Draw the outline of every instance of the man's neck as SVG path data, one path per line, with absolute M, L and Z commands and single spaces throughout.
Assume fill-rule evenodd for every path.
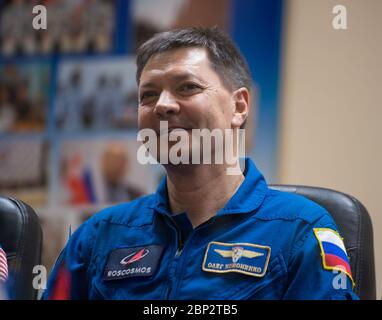
M 223 208 L 239 187 L 244 179 L 244 175 L 227 175 L 226 169 L 226 165 L 189 165 L 182 167 L 167 167 L 167 184 L 169 201 L 172 212 L 175 214 L 186 212 L 194 228 L 208 220 Z

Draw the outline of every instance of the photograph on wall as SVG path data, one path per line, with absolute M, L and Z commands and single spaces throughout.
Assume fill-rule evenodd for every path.
M 55 99 L 55 115 L 56 125 L 59 130 L 63 132 L 75 132 L 87 130 L 97 131 L 105 131 L 136 128 L 137 124 L 137 113 L 138 101 L 137 86 L 135 78 L 135 62 L 133 57 L 115 57 L 111 58 L 98 58 L 87 60 L 65 61 L 60 64 L 58 70 L 58 81 Z
M 180 28 L 192 26 L 218 26 L 224 30 L 229 31 L 231 2 L 230 0 L 210 0 L 208 1 L 200 0 L 131 0 L 132 14 L 133 30 L 134 46 L 133 44 L 134 52 L 143 43 L 156 33 L 174 28 Z
M 64 205 L 85 207 L 89 206 L 98 209 L 107 205 L 131 201 L 146 194 L 154 192 L 158 184 L 159 173 L 156 172 L 155 165 L 143 165 L 138 163 L 137 158 L 137 150 L 142 145 L 133 138 L 129 139 L 123 138 L 107 138 L 102 139 L 95 139 L 67 140 L 62 143 L 60 151 L 59 204 Z
M 11 62 L 7 63 L 0 63 L 0 133 L 31 132 L 42 132 L 46 126 L 48 110 L 50 83 L 50 69 L 49 64 L 42 62 L 20 62 L 16 63 Z
M 116 0 L 80 0 L 76 1 L 56 0 L 33 1 L 27 0 L 6 0 L 0 2 L 0 53 L 6 56 L 15 55 L 27 55 L 61 53 L 98 53 L 111 52 L 113 45 L 113 37 L 115 25 L 115 6 Z M 34 5 L 44 5 L 47 13 L 46 18 L 46 30 L 35 30 L 32 26 L 33 16 L 32 11 Z
M 9 196 L 18 198 L 32 206 L 39 207 L 45 205 L 48 200 L 47 179 L 48 144 L 45 140 L 37 138 L 25 138 L 21 139 L 0 139 L 0 194 L 4 196 Z

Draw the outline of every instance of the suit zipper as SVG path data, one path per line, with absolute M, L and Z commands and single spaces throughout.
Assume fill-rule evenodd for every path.
M 184 244 L 180 230 L 178 226 L 175 222 L 176 221 L 171 221 L 171 223 L 174 227 L 177 234 L 177 238 L 178 242 L 177 245 L 177 249 L 175 253 L 174 258 L 179 258 L 183 250 L 184 246 Z M 169 298 L 173 288 L 173 281 L 170 281 L 166 294 L 166 300 L 169 300 Z M 175 272 L 176 274 L 176 269 Z
M 179 245 L 175 254 L 175 257 L 178 258 L 181 254 L 183 250 L 184 246 L 184 244 L 181 238 L 181 235 L 179 238 Z
M 178 237 L 178 247 L 174 257 L 177 258 L 179 258 L 182 253 L 184 248 L 184 244 L 179 228 L 173 220 L 173 224 L 176 230 Z M 194 234 L 196 230 L 197 230 L 201 229 L 205 227 L 215 220 L 215 218 L 212 218 L 212 219 L 197 227 L 193 230 L 189 236 L 189 240 L 191 238 L 192 234 Z M 166 300 L 169 300 L 170 295 L 173 289 L 173 282 L 171 281 L 167 291 L 166 294 Z

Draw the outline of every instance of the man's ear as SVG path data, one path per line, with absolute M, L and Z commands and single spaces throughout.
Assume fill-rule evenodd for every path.
M 247 118 L 248 117 L 250 101 L 250 94 L 248 89 L 244 87 L 242 87 L 234 91 L 232 96 L 234 104 L 233 116 L 231 122 L 231 127 L 234 128 L 240 128 Z

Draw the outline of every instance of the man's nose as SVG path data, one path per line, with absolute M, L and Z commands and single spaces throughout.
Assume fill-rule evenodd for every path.
M 177 114 L 179 111 L 179 105 L 175 98 L 170 92 L 166 91 L 162 91 L 156 103 L 154 110 L 154 112 L 163 117 L 165 117 L 173 114 Z

